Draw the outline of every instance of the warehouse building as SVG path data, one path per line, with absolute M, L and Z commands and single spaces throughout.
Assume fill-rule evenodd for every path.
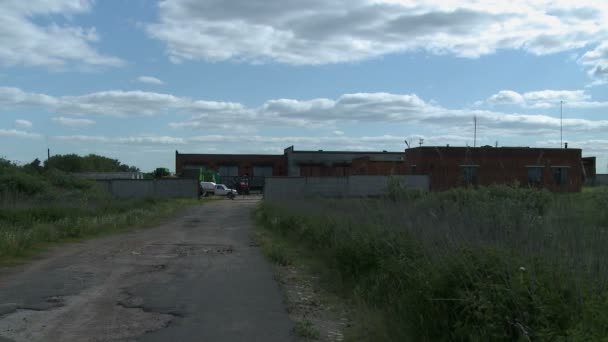
M 278 155 L 235 154 L 184 154 L 176 151 L 176 174 L 181 177 L 196 178 L 201 168 L 215 170 L 223 177 L 247 176 L 254 177 L 283 176 L 333 176 L 401 174 L 405 173 L 404 152 L 390 152 L 384 151 L 376 152 L 328 151 L 299 151 L 290 146 L 284 150 L 284 154 Z
M 342 151 L 299 151 L 290 146 L 280 155 L 223 154 L 183 154 L 176 151 L 176 172 L 179 177 L 197 178 L 201 168 L 215 171 L 219 173 L 223 182 L 229 185 L 229 180 L 239 176 L 246 176 L 254 180 L 254 184 L 261 188 L 264 178 L 269 176 L 312 177 L 327 177 L 359 175 L 429 175 L 430 190 L 439 191 L 454 187 L 472 185 L 513 184 L 545 188 L 559 192 L 571 192 L 580 191 L 586 180 L 595 176 L 595 157 L 581 158 L 581 149 L 557 148 L 502 147 L 479 147 L 422 146 L 408 149 L 403 152 L 372 151 L 364 152 Z
M 517 184 L 524 186 L 540 187 L 559 192 L 573 192 L 580 191 L 585 177 L 585 172 L 595 174 L 594 160 L 587 158 L 587 169 L 583 168 L 583 160 L 581 156 L 581 149 L 555 148 L 497 147 L 486 146 L 477 148 L 465 147 L 424 147 L 409 148 L 404 152 L 409 174 L 429 174 L 431 190 L 438 191 L 445 190 L 453 187 L 470 185 Z

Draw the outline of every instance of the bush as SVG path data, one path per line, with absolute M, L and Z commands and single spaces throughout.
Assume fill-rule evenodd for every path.
M 388 336 L 395 341 L 537 340 L 541 341 L 570 340 L 594 340 L 608 335 L 608 261 L 605 207 L 608 202 L 608 191 L 601 190 L 577 194 L 552 194 L 545 191 L 497 186 L 477 189 L 456 189 L 441 193 L 423 193 L 412 196 L 399 191 L 385 199 L 304 202 L 300 201 L 266 204 L 258 211 L 257 217 L 268 228 L 298 244 L 306 246 L 323 260 L 341 284 L 346 295 L 367 306 L 369 311 L 380 312 L 384 326 L 367 326 L 369 331 L 386 329 L 369 336 Z

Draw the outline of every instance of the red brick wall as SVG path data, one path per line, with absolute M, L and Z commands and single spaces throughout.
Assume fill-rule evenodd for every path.
M 430 174 L 431 190 L 443 190 L 456 186 L 464 185 L 461 165 L 479 165 L 478 172 L 478 185 L 509 184 L 516 182 L 523 186 L 528 186 L 528 166 L 533 165 L 543 166 L 543 187 L 554 191 L 569 192 L 580 191 L 582 184 L 582 175 L 581 150 L 577 149 L 506 148 L 425 147 L 406 149 L 406 161 L 410 171 L 414 164 L 417 174 Z M 556 185 L 553 179 L 551 166 L 568 166 L 568 183 L 564 185 Z
M 193 166 L 204 165 L 208 168 L 214 170 L 218 170 L 220 166 L 238 166 L 240 176 L 247 174 L 253 176 L 253 166 L 273 166 L 273 176 L 287 176 L 286 160 L 284 155 L 247 155 L 215 154 L 180 154 L 176 153 L 176 174 L 179 175 L 182 173 L 184 167 L 189 165 Z
M 371 161 L 369 157 L 364 157 L 360 158 L 352 159 L 352 164 L 336 165 L 304 164 L 300 164 L 300 175 L 313 177 L 336 176 L 363 175 L 380 175 L 405 174 L 404 162 L 384 161 Z

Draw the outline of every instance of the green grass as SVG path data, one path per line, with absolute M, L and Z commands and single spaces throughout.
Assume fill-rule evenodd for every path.
M 300 321 L 295 323 L 294 330 L 295 334 L 306 339 L 313 340 L 318 340 L 320 336 L 319 332 L 309 320 L 303 320 L 305 321 Z
M 85 238 L 103 235 L 151 225 L 170 216 L 181 209 L 199 202 L 195 200 L 141 199 L 114 199 L 93 181 L 85 180 L 59 170 L 28 166 L 20 167 L 0 158 L 0 265 L 9 265 L 22 262 L 36 255 L 50 245 L 68 241 L 75 241 Z
M 283 249 L 296 244 L 311 251 L 323 262 L 327 271 L 323 274 L 332 290 L 358 306 L 360 331 L 352 340 L 385 341 L 480 341 L 491 340 L 578 341 L 601 340 L 608 336 L 608 238 L 608 190 L 600 188 L 576 194 L 552 194 L 547 192 L 498 186 L 476 190 L 457 189 L 443 193 L 418 193 L 395 191 L 385 199 L 318 200 L 266 203 L 255 215 L 268 231 L 291 243 L 283 243 Z
M 77 241 L 86 238 L 97 237 L 153 225 L 171 216 L 185 208 L 200 203 L 195 200 L 173 200 L 146 199 L 142 200 L 114 200 L 110 207 L 88 208 L 72 207 L 66 208 L 58 206 L 12 209 L 0 209 L 0 265 L 9 265 L 25 261 L 39 253 L 51 245 L 63 242 Z

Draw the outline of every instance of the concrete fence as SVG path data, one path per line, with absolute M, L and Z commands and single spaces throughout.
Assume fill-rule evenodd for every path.
M 150 197 L 173 198 L 196 198 L 198 195 L 198 183 L 196 179 L 170 179 L 148 180 L 130 180 L 116 179 L 114 180 L 98 180 L 97 183 L 115 197 L 120 198 L 139 198 Z
M 388 184 L 391 177 L 396 180 L 404 187 L 415 189 L 429 190 L 429 177 L 425 175 L 402 175 L 400 176 L 355 176 L 333 177 L 267 177 L 264 189 L 264 198 L 271 201 L 292 198 L 321 197 L 362 197 L 382 195 L 388 193 Z
M 587 186 L 607 186 L 608 184 L 608 174 L 596 174 L 595 177 L 587 179 L 584 185 Z
M 80 172 L 78 173 L 72 173 L 73 176 L 94 180 L 103 180 L 124 179 L 143 179 L 143 172 Z

